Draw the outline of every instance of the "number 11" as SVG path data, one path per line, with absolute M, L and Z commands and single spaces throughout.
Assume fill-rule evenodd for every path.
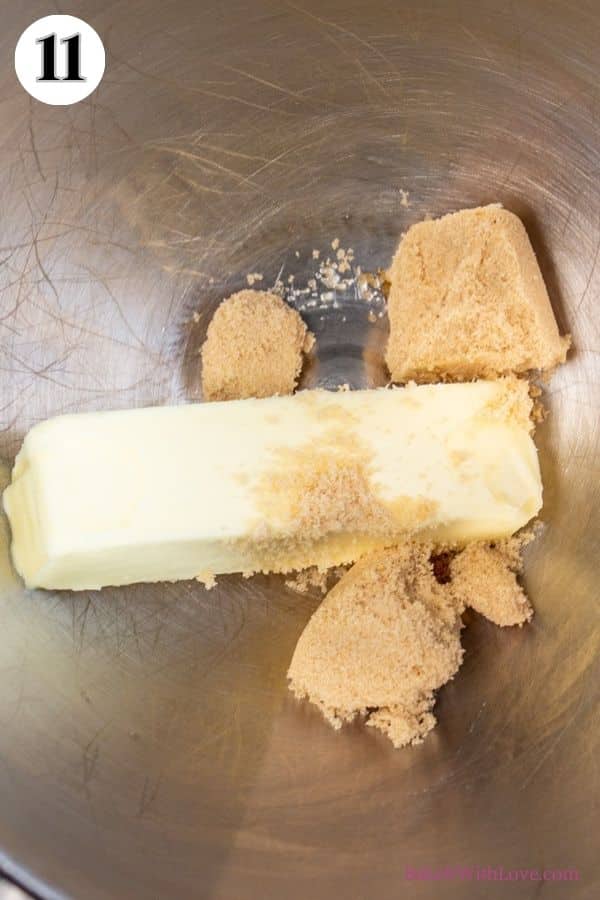
M 62 78 L 56 75 L 56 34 L 52 33 L 35 41 L 42 45 L 42 75 L 37 77 L 36 81 L 81 81 L 85 80 L 80 73 L 80 33 L 75 34 L 67 38 L 61 39 L 60 44 L 67 44 L 67 75 Z

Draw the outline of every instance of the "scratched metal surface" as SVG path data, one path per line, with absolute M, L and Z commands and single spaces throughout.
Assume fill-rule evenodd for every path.
M 527 580 L 538 615 L 523 631 L 500 631 L 474 615 L 465 633 L 466 663 L 438 700 L 439 726 L 422 747 L 395 753 L 383 737 L 357 726 L 335 733 L 285 692 L 285 671 L 297 637 L 318 600 L 293 594 L 277 579 L 226 579 L 210 594 L 194 583 L 77 594 L 25 593 L 9 569 L 4 538 L 0 579 L 0 867 L 44 895 L 83 898 L 209 897 L 224 900 L 321 897 L 437 898 L 440 886 L 403 881 L 405 867 L 454 865 L 580 868 L 581 882 L 552 886 L 553 897 L 590 898 L 600 890 L 592 802 L 597 773 L 597 597 L 599 446 L 598 433 L 600 242 L 598 2 L 362 2 L 347 0 L 84 3 L 60 5 L 90 21 L 103 37 L 108 51 L 106 77 L 95 94 L 75 108 L 47 108 L 27 99 L 13 78 L 12 53 L 19 32 L 48 8 L 38 3 L 3 4 L 1 84 L 0 455 L 10 462 L 27 427 L 53 413 L 195 400 L 200 396 L 196 354 L 210 310 L 250 272 L 302 272 L 309 251 L 339 237 L 368 268 L 387 264 L 400 232 L 415 220 L 465 205 L 500 200 L 526 220 L 563 327 L 573 332 L 575 351 L 547 390 L 551 416 L 538 433 L 546 486 L 545 533 L 529 554 Z M 310 320 L 320 339 L 319 360 L 308 375 L 309 384 L 376 384 L 384 377 L 380 353 L 384 321 L 369 325 L 364 307 L 348 298 L 341 309 Z M 443 886 L 446 897 L 538 897 L 539 884 Z

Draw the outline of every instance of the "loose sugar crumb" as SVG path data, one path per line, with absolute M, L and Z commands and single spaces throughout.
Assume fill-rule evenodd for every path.
M 344 566 L 338 566 L 323 570 L 313 566 L 295 573 L 285 581 L 286 586 L 299 593 L 308 593 L 313 590 L 317 590 L 324 595 L 330 587 L 342 577 L 348 569 Z
M 208 328 L 206 340 L 201 351 L 203 367 L 202 372 L 203 395 L 206 400 L 226 400 L 289 394 L 293 392 L 302 368 L 303 355 L 308 354 L 314 346 L 315 340 L 298 313 L 276 295 L 262 291 L 244 290 L 231 296 L 218 307 Z
M 540 424 L 545 421 L 548 415 L 548 410 L 543 401 L 542 396 L 543 392 L 540 386 L 532 382 L 529 387 L 529 394 L 532 399 L 532 406 L 531 417 L 532 421 L 535 425 Z
M 250 286 L 254 285 L 254 283 L 259 282 L 263 280 L 263 273 L 247 273 L 246 278 L 247 284 Z
M 217 583 L 215 575 L 211 572 L 205 571 L 197 575 L 195 580 L 202 584 L 206 590 L 211 590 L 215 587 Z
M 311 255 L 313 261 L 318 261 L 318 265 L 304 282 L 296 272 L 283 277 L 283 266 L 271 291 L 281 296 L 299 312 L 312 311 L 324 312 L 340 308 L 340 299 L 362 300 L 379 310 L 379 318 L 386 314 L 386 299 L 387 285 L 386 274 L 380 270 L 373 273 L 364 273 L 356 262 L 354 249 L 342 247 L 339 237 L 330 242 L 331 254 L 323 253 L 319 248 L 313 248 Z

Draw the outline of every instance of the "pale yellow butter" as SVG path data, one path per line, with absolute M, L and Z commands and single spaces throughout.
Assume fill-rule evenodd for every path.
M 60 416 L 35 426 L 26 436 L 3 499 L 12 530 L 12 552 L 15 566 L 30 587 L 85 589 L 144 581 L 176 580 L 232 572 L 333 565 L 354 560 L 366 550 L 391 544 L 397 531 L 408 531 L 446 541 L 501 537 L 512 533 L 536 515 L 543 499 L 537 453 L 529 431 L 527 385 L 511 380 L 347 392 L 308 391 L 287 397 Z M 363 506 L 339 494 L 360 484 L 371 512 L 361 520 Z M 324 486 L 323 497 L 314 496 Z

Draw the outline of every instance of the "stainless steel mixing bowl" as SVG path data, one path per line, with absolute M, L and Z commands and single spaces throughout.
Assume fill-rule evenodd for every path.
M 544 531 L 528 556 L 526 581 L 537 612 L 531 627 L 500 630 L 473 614 L 465 631 L 466 661 L 437 704 L 439 726 L 421 747 L 395 752 L 385 738 L 358 725 L 334 733 L 314 709 L 298 704 L 286 690 L 285 673 L 295 642 L 319 598 L 294 594 L 279 578 L 224 578 L 210 594 L 194 583 L 113 589 L 88 594 L 25 592 L 10 569 L 4 540 L 0 592 L 0 868 L 43 896 L 83 898 L 386 898 L 535 898 L 542 883 L 426 882 L 407 878 L 419 866 L 578 870 L 579 879 L 547 885 L 554 898 L 593 898 L 600 889 L 593 804 L 598 760 L 596 579 L 598 571 L 600 192 L 599 58 L 600 8 L 597 0 L 464 0 L 460 3 L 340 0 L 60 3 L 92 24 L 105 40 L 106 77 L 91 98 L 73 107 L 47 107 L 29 99 L 14 78 L 12 54 L 19 33 L 49 8 L 37 2 L 3 5 L 1 107 L 0 455 L 10 464 L 26 429 L 40 419 L 59 412 L 194 401 L 199 398 L 198 346 L 217 300 L 245 283 L 246 272 L 307 275 L 312 248 L 324 248 L 337 236 L 369 268 L 386 265 L 402 230 L 425 215 L 498 200 L 523 217 L 536 248 L 561 327 L 573 333 L 574 351 L 546 390 L 551 417 L 537 432 L 545 480 Z M 385 378 L 381 357 L 386 321 L 368 322 L 368 305 L 346 298 L 340 309 L 308 316 L 319 337 L 319 360 L 307 374 L 306 384 L 377 384 Z

